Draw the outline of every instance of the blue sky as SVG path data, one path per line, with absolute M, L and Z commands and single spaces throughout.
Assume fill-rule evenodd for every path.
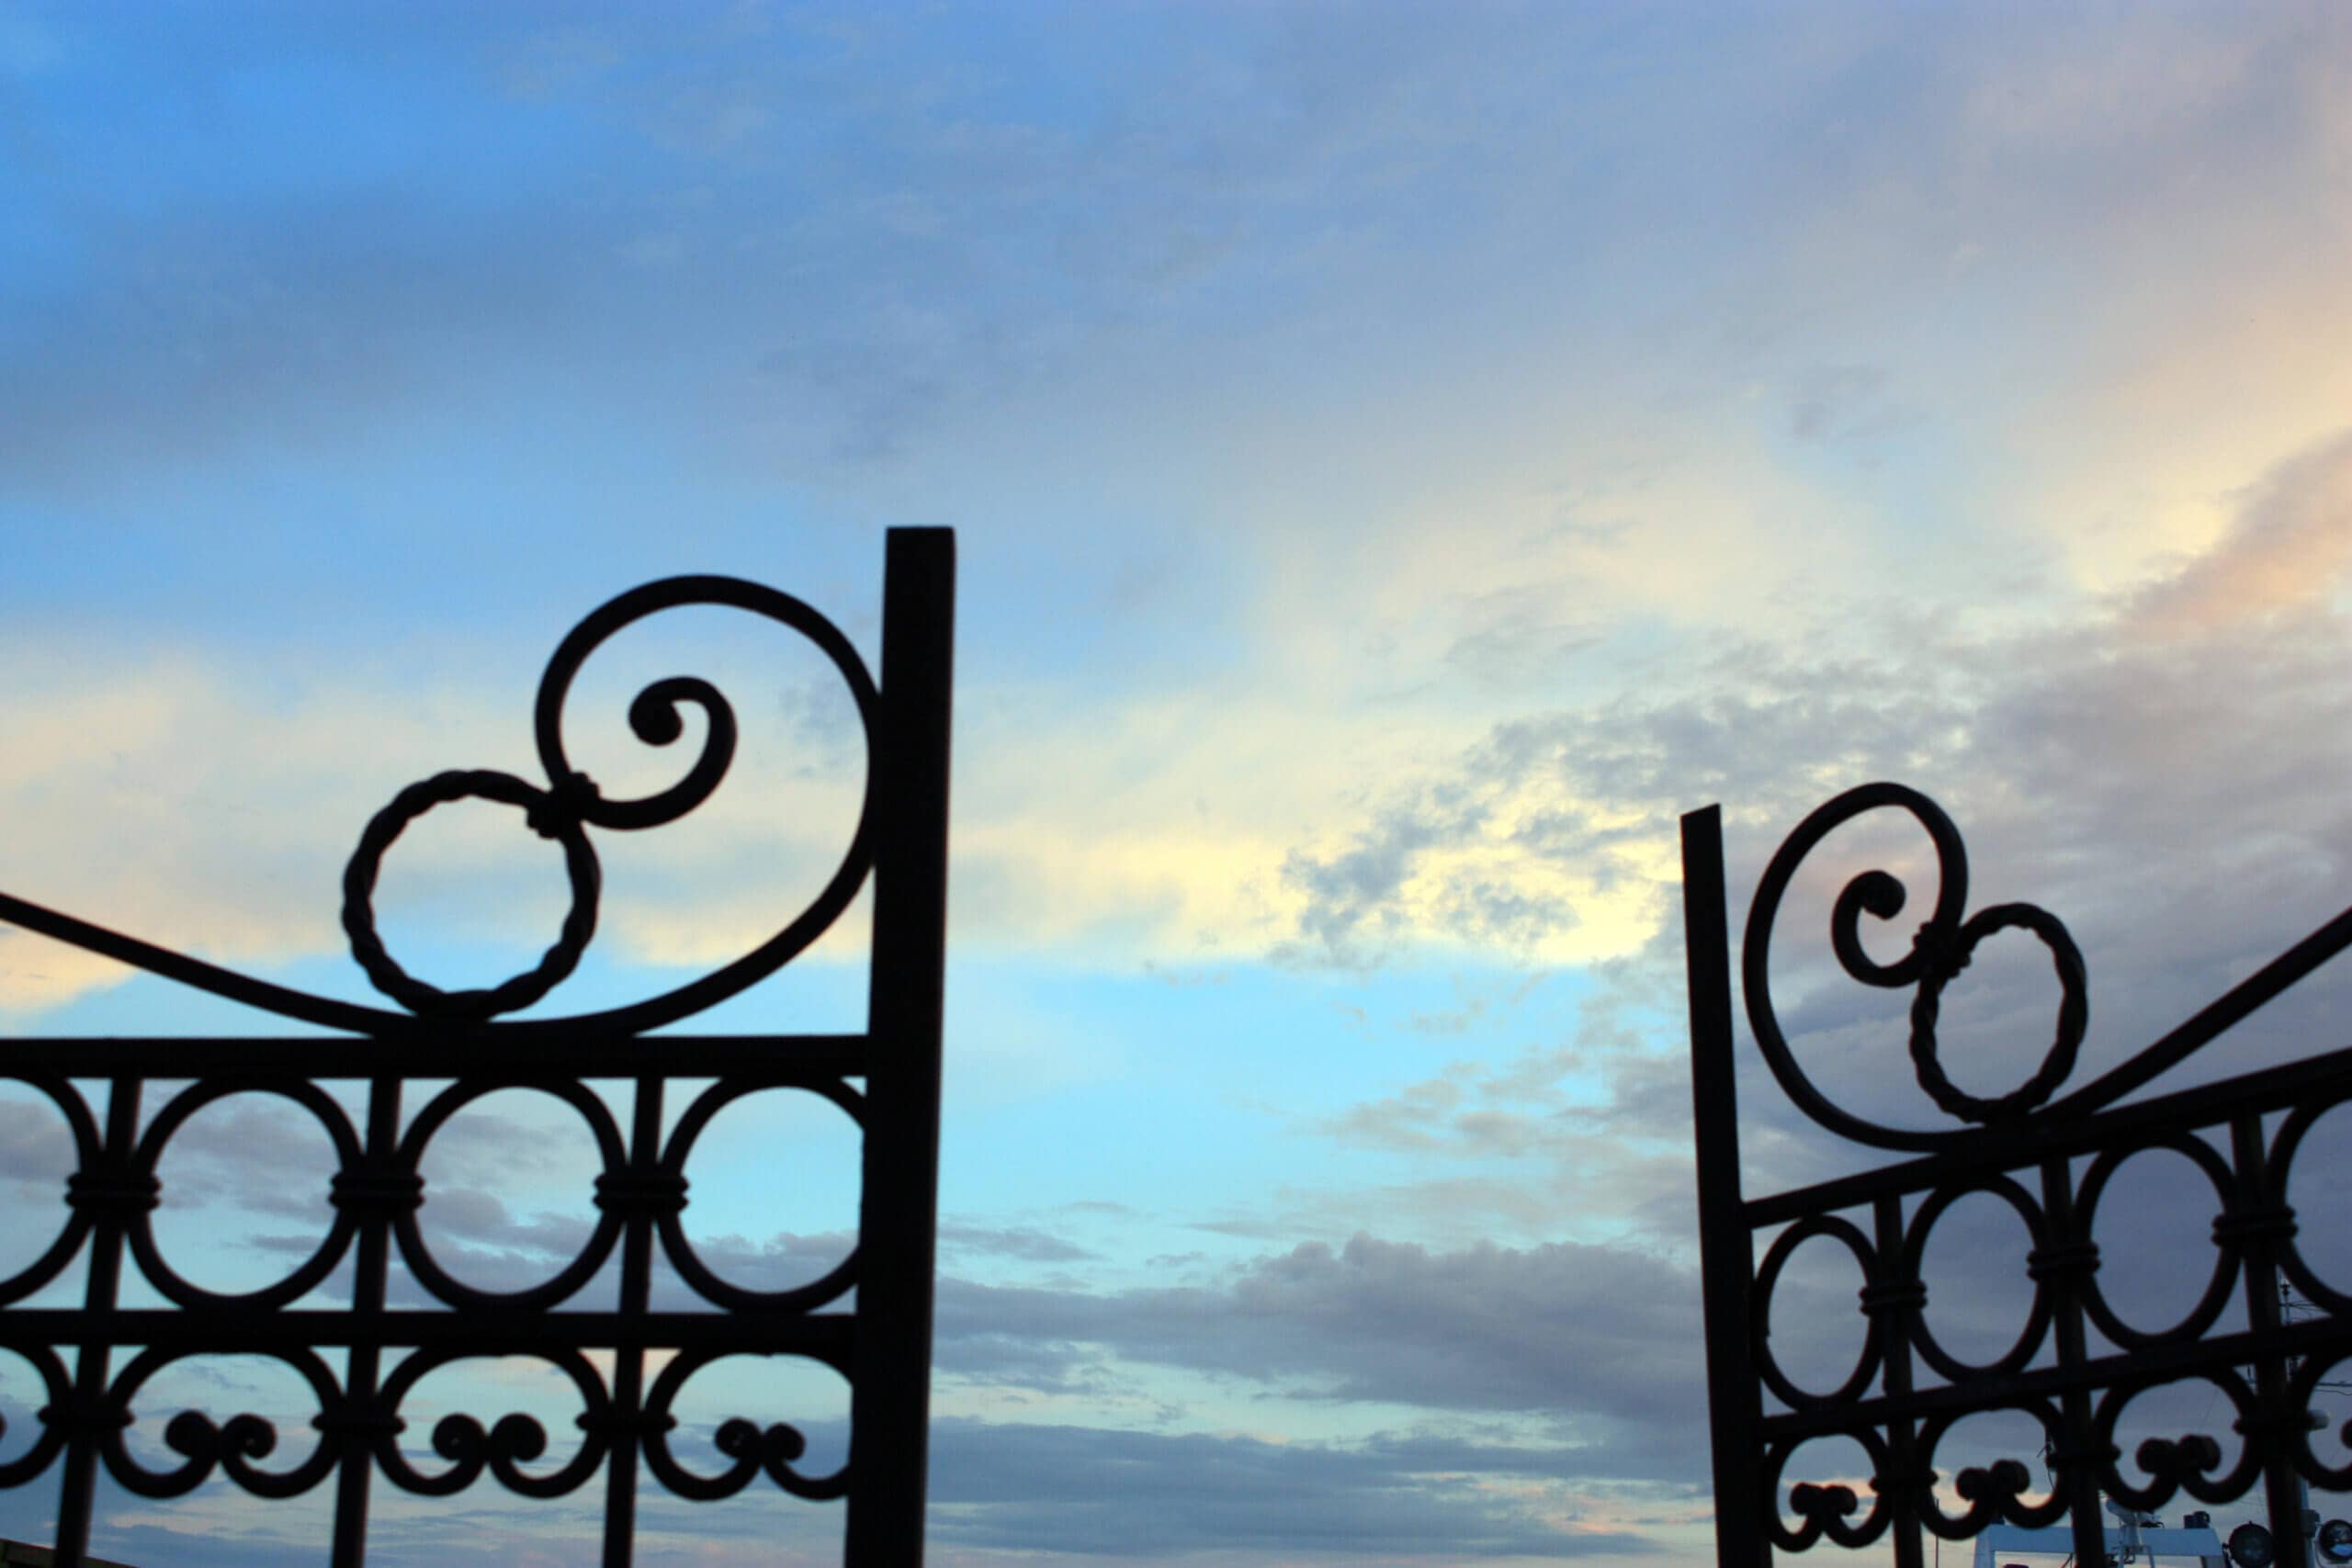
M 2117 1057 L 2344 903 L 2352 758 L 2352 26 L 2340 7 L 1489 5 L 0 7 L 0 888 L 292 985 L 369 1000 L 336 927 L 337 877 L 362 825 L 402 784 L 451 766 L 532 771 L 528 709 L 541 663 L 577 617 L 648 577 L 726 571 L 807 598 L 874 657 L 885 527 L 953 525 L 961 558 L 933 1544 L 942 1564 L 1193 1561 L 1228 1564 L 1708 1559 L 1673 825 L 1680 810 L 1725 803 L 1736 897 L 1804 811 L 1850 784 L 1895 776 L 1942 800 L 1968 833 L 1983 901 L 2030 897 L 2070 921 L 2098 987 L 2086 1067 Z M 808 650 L 698 612 L 605 654 L 572 703 L 581 764 L 613 787 L 668 777 L 620 728 L 628 694 L 678 668 L 714 679 L 746 717 L 735 773 L 694 818 L 606 842 L 604 922 L 559 1011 L 661 991 L 748 948 L 808 897 L 838 852 L 860 777 L 845 704 Z M 385 869 L 386 938 L 411 970 L 457 985 L 531 963 L 562 912 L 555 861 L 502 812 L 473 807 L 413 829 Z M 694 1234 L 759 1279 L 820 1266 L 852 1214 L 844 1130 L 776 1095 L 723 1119 L 695 1169 Z M 438 1224 L 483 1280 L 543 1278 L 589 1214 L 578 1121 L 510 1096 L 455 1138 Z M 307 1135 L 264 1104 L 192 1126 L 172 1255 L 246 1282 L 286 1266 Z M 47 1034 L 262 1029 L 266 1021 L 0 927 L 0 1030 Z M 302 1514 L 266 1523 L 215 1486 L 169 1506 L 108 1498 L 99 1549 L 132 1562 L 301 1562 Z M 384 1511 L 373 1561 L 566 1561 L 583 1518 L 492 1495 Z M 775 1497 L 649 1516 L 659 1561 L 821 1560 L 838 1515 Z M 1814 956 L 1786 1012 L 1797 1044 L 1889 1106 L 1913 1091 L 1888 1026 Z M 858 1027 L 857 919 L 707 1028 Z M 2044 1025 L 2033 964 L 1984 961 L 1955 994 L 1991 1085 Z M 39 1247 L 49 1111 L 10 1098 L 8 1258 Z M 1758 1180 L 1798 1179 L 1840 1160 L 1759 1103 Z M 2228 1057 L 2268 1060 L 2341 994 L 2326 990 Z M 0 1496 L 0 1535 L 41 1530 L 40 1487 Z M 779 1383 L 823 1432 L 840 1392 Z M 29 1427 L 19 1383 L 3 1382 L 10 1454 Z

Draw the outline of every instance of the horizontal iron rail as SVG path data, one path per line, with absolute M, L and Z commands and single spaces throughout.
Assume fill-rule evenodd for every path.
M 524 1354 L 556 1349 L 621 1348 L 769 1351 L 846 1358 L 854 1345 L 854 1314 L 737 1311 L 619 1313 L 584 1312 L 512 1313 L 432 1311 L 358 1314 L 346 1309 L 280 1311 L 267 1314 L 147 1308 L 97 1313 L 78 1309 L 16 1309 L 0 1315 L 0 1345 L 101 1345 L 169 1349 L 182 1353 L 249 1354 L 358 1344 L 392 1348 L 460 1348 L 471 1354 Z
M 2352 1046 L 2328 1054 L 2115 1108 L 2076 1120 L 2030 1123 L 2013 1129 L 1989 1129 L 1964 1147 L 1744 1202 L 1740 1213 L 1752 1229 L 1863 1205 L 1882 1197 L 1934 1190 L 2056 1159 L 2092 1155 L 2145 1135 L 2158 1136 L 2227 1123 L 2233 1116 L 2247 1111 L 2265 1111 L 2290 1108 L 2319 1089 L 2352 1085 Z
M 2178 1344 L 2161 1344 L 2088 1359 L 2074 1368 L 2048 1367 L 1956 1384 L 1933 1386 L 1900 1395 L 1881 1395 L 1818 1408 L 1765 1414 L 1759 1432 L 1765 1441 L 1803 1439 L 1884 1425 L 1892 1420 L 2014 1408 L 2020 1402 L 2121 1386 L 2148 1387 L 2224 1369 L 2241 1369 L 2260 1360 L 2352 1351 L 2352 1322 L 2332 1319 L 2287 1325 L 2275 1331 L 2246 1330 Z
M 865 1076 L 874 1038 L 866 1034 L 752 1035 L 632 1035 L 582 1032 L 579 1037 L 510 1039 L 453 1031 L 392 1038 L 343 1036 L 211 1038 L 196 1036 L 0 1038 L 0 1077 L 34 1070 L 78 1079 L 130 1076 L 169 1080 L 259 1075 L 332 1079 L 528 1077 L 581 1078 L 663 1076 L 672 1079 L 743 1075 Z

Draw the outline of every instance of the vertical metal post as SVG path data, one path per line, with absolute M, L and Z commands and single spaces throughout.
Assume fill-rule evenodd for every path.
M 631 1190 L 611 1196 L 620 1201 L 625 1217 L 619 1308 L 626 1336 L 639 1331 L 650 1303 L 650 1262 L 655 1218 L 648 1192 L 660 1163 L 664 1079 L 650 1074 L 635 1081 L 629 1156 Z M 629 1568 L 633 1551 L 639 1452 L 645 1428 L 642 1415 L 645 1345 L 628 1338 L 615 1348 L 603 1568 Z
M 2081 1369 L 2087 1356 L 2083 1294 L 2086 1261 L 2091 1256 L 2076 1208 L 2069 1163 L 2064 1156 L 2048 1159 L 2042 1165 L 2043 1206 L 2052 1253 L 2068 1263 L 2052 1272 L 2042 1284 L 2053 1298 L 2052 1319 L 2058 1368 L 2071 1376 Z M 2097 1462 L 2089 1449 L 2094 1416 L 2089 1389 L 2070 1386 L 2061 1399 L 2062 1437 L 2053 1458 L 2064 1472 L 2058 1483 L 2067 1500 L 2077 1562 L 2097 1563 L 2105 1562 L 2106 1534 Z
M 361 1568 L 364 1557 L 376 1440 L 394 1427 L 388 1416 L 377 1411 L 381 1347 L 373 1331 L 379 1326 L 385 1297 L 390 1232 L 396 1203 L 388 1191 L 355 1195 L 359 1211 L 351 1315 L 372 1331 L 356 1334 L 347 1359 L 346 1395 L 349 1420 L 341 1436 L 347 1446 L 340 1461 L 331 1561 L 335 1568 Z M 373 1181 L 389 1186 L 397 1166 L 402 1079 L 388 1076 L 370 1081 L 363 1159 Z
M 2277 1264 L 2277 1238 L 2292 1225 L 2291 1216 L 2272 1198 L 2260 1114 L 2250 1111 L 2232 1118 L 2232 1157 L 2238 1185 L 2231 1222 L 2242 1251 L 2249 1327 L 2261 1349 L 2255 1365 L 2258 1426 L 2246 1435 L 2263 1461 L 2266 1501 L 2276 1551 L 2275 1568 L 2308 1568 L 2310 1541 L 2303 1529 L 2300 1478 L 2293 1460 L 2303 1413 L 2288 1409 L 2290 1388 L 2286 1358 L 2277 1350 L 2282 1325 Z
M 878 732 L 873 761 L 877 779 L 868 1063 L 852 1412 L 853 1448 L 844 1559 L 854 1568 L 916 1568 L 922 1560 L 925 1506 L 944 971 L 956 558 L 952 530 L 891 529 L 887 554 Z
M 1883 1390 L 1895 1412 L 1887 1421 L 1887 1445 L 1894 1474 L 1883 1482 L 1896 1568 L 1923 1568 L 1921 1517 L 1924 1494 L 1932 1483 L 1932 1473 L 1917 1456 L 1915 1421 L 1906 1410 L 1915 1391 L 1911 1350 L 1912 1325 L 1925 1296 L 1924 1285 L 1911 1278 L 1906 1265 L 1901 1196 L 1889 1193 L 1873 1201 L 1873 1239 L 1881 1277 L 1866 1287 L 1865 1309 L 1877 1318 L 1883 1349 Z
M 1681 818 L 1686 956 L 1692 1058 L 1693 1118 L 1718 1561 L 1721 1568 L 1766 1568 L 1771 1559 L 1763 1510 L 1772 1504 L 1756 1484 L 1762 1462 L 1760 1400 L 1752 1355 L 1750 1295 L 1754 1264 L 1752 1235 L 1742 1210 L 1729 957 L 1719 807 L 1710 807 Z
M 71 1413 L 65 1413 L 70 1434 L 64 1456 L 54 1549 L 56 1568 L 81 1568 L 88 1549 L 102 1423 L 111 1418 L 106 1406 L 120 1267 L 128 1213 L 137 1200 L 130 1189 L 138 1135 L 141 1080 L 134 1076 L 111 1079 L 103 1146 L 103 1188 L 85 1194 L 97 1213 L 92 1230 L 83 1321 L 87 1334 L 79 1350 Z

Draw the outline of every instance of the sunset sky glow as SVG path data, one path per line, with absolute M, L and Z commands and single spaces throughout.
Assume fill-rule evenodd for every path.
M 1711 1562 L 1675 822 L 1724 803 L 1736 919 L 1766 855 L 1815 804 L 1875 777 L 1936 796 L 1967 834 L 1978 904 L 2029 898 L 2063 915 L 2089 959 L 2096 1072 L 2352 899 L 2352 7 L 2207 5 L 24 5 L 0 0 L 0 889 L 274 980 L 373 1002 L 338 929 L 338 877 L 363 825 L 403 784 L 450 767 L 535 773 L 529 705 L 547 655 L 588 610 L 650 577 L 729 572 L 806 598 L 875 660 L 885 527 L 952 525 L 961 558 L 932 1537 L 935 1565 Z M 615 791 L 675 776 L 621 721 L 646 680 L 691 671 L 734 698 L 744 746 L 718 798 L 674 828 L 606 838 L 604 918 L 588 962 L 540 1010 L 566 1013 L 661 991 L 746 951 L 803 904 L 840 853 L 864 766 L 848 700 L 790 637 L 698 610 L 614 645 L 571 702 L 581 765 Z M 408 968 L 445 985 L 489 983 L 537 961 L 564 908 L 554 854 L 507 810 L 439 812 L 386 863 L 385 937 Z M 854 1225 L 855 1137 L 837 1112 L 775 1094 L 729 1114 L 698 1158 L 688 1229 L 747 1280 L 806 1277 Z M 452 1126 L 425 1217 L 470 1280 L 544 1279 L 593 1216 L 578 1121 L 516 1090 Z M 175 1148 L 161 1231 L 191 1273 L 245 1289 L 280 1276 L 325 1220 L 299 1112 L 209 1111 Z M 1820 940 L 1830 874 L 1922 852 L 1898 830 L 1822 869 L 1785 923 L 1791 1034 L 1863 1102 L 1920 1119 L 1894 1001 L 1838 976 Z M 272 1021 L 0 925 L 0 1034 L 260 1032 Z M 321 1500 L 259 1509 L 219 1482 L 168 1504 L 102 1489 L 97 1552 L 154 1568 L 318 1562 Z M 371 1564 L 586 1562 L 596 1494 L 542 1508 L 484 1486 L 451 1503 L 386 1497 Z M 706 1508 L 648 1504 L 645 1564 L 837 1559 L 840 1510 L 759 1494 Z M 2049 1038 L 2047 964 L 1987 955 L 1947 1004 L 1982 1083 L 2015 1082 Z M 698 1030 L 862 1028 L 864 904 L 834 936 Z M 0 1088 L 0 1275 L 54 1235 L 57 1117 L 15 1083 Z M 2211 1073 L 2340 1043 L 2345 981 L 2324 975 L 2273 1022 L 2226 1040 Z M 1786 1186 L 1852 1162 L 1757 1082 L 1752 1179 Z M 242 1362 L 189 1380 L 194 1399 L 261 1399 L 301 1447 L 300 1390 Z M 813 1442 L 840 1442 L 841 1388 L 781 1372 L 741 1395 L 806 1402 Z M 0 1460 L 23 1451 L 40 1400 L 0 1351 Z M 0 1495 L 0 1537 L 43 1538 L 55 1481 Z M 472 1386 L 509 1393 L 567 1435 L 571 1405 L 503 1363 Z M 2116 1277 L 2171 1289 L 2155 1199 Z

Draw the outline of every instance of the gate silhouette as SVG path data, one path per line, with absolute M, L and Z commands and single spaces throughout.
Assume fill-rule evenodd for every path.
M 2260 1490 L 2282 1568 L 2305 1568 L 2308 1550 L 2297 1478 L 2338 1490 L 2352 1485 L 2352 1464 L 2330 1465 L 2314 1453 L 2308 1417 L 2314 1388 L 2352 1349 L 2352 1300 L 2321 1279 L 2299 1249 L 2288 1184 L 2299 1147 L 2318 1116 L 2352 1098 L 2352 1049 L 2119 1106 L 2352 942 L 2349 908 L 2111 1071 L 2061 1096 L 2087 1019 L 2085 966 L 2063 923 L 2037 906 L 2007 903 L 1967 915 L 1967 866 L 1960 833 L 1932 800 L 1898 784 L 1872 784 L 1839 795 L 1807 817 L 1769 862 L 1748 912 L 1741 952 L 1742 989 L 1753 1037 L 1781 1089 L 1814 1122 L 1861 1145 L 1915 1157 L 1803 1189 L 1753 1198 L 1742 1194 L 1728 942 L 1719 807 L 1685 815 L 1682 832 L 1696 1147 L 1718 1553 L 1722 1568 L 1762 1568 L 1773 1552 L 1891 1541 L 1897 1568 L 1919 1568 L 1925 1535 L 1966 1540 L 1995 1524 L 2071 1528 L 2075 1562 L 2088 1568 L 2107 1560 L 2100 1497 L 2150 1511 L 2179 1495 L 2222 1505 Z M 1907 811 L 1929 834 L 1940 877 L 1934 905 L 1904 958 L 1882 965 L 1860 946 L 1860 916 L 1893 919 L 1906 901 L 1901 882 L 1875 869 L 1847 883 L 1832 908 L 1831 944 L 1844 972 L 1867 986 L 1914 989 L 1909 1047 L 1920 1086 L 1961 1126 L 1917 1131 L 1883 1126 L 1842 1109 L 1807 1077 L 1791 1052 L 1773 1009 L 1768 971 L 1773 924 L 1798 863 L 1835 828 L 1880 807 Z M 2144 1333 L 2121 1321 L 2099 1289 L 2094 1224 L 2114 1171 L 2133 1154 L 2157 1148 L 2188 1158 L 2213 1186 L 2212 1269 L 2198 1303 L 2170 1329 Z M 2011 1094 L 1982 1099 L 1955 1088 L 1939 1062 L 1936 1032 L 1941 992 L 1984 938 L 2005 929 L 2030 932 L 2048 948 L 2063 990 L 2052 1042 L 2039 1071 Z M 1931 1228 L 1955 1201 L 1978 1192 L 2008 1205 L 2026 1224 L 2033 1304 L 2017 1343 L 1989 1364 L 1956 1358 L 1928 1329 L 1920 1265 Z M 1799 1388 L 1774 1359 L 1768 1340 L 1771 1295 L 1791 1254 L 1815 1237 L 1845 1247 L 1862 1269 L 1859 1364 L 1839 1388 Z M 2233 1407 L 2242 1453 L 2227 1471 L 2211 1434 L 2146 1439 L 2132 1454 L 2145 1483 L 2122 1474 L 2114 1434 L 2134 1397 L 2182 1379 L 2209 1382 Z M 2053 1486 L 2037 1504 L 2021 1457 L 1958 1472 L 1959 1513 L 1946 1513 L 1933 1491 L 1936 1448 L 1963 1416 L 1993 1410 L 2024 1412 L 2043 1428 Z M 1869 1507 L 1849 1486 L 1798 1483 L 1782 1515 L 1780 1481 L 1794 1450 L 1818 1437 L 1851 1437 L 1873 1466 Z M 2303 1321 L 2281 1321 L 2282 1282 L 2318 1309 Z M 2242 1292 L 2246 1327 L 2214 1332 L 2233 1293 Z M 2095 1354 L 2088 1325 L 2118 1348 Z M 1757 1236 L 1781 1226 L 1758 1261 Z
M 343 918 L 356 958 L 403 1012 L 354 1005 L 259 981 L 0 893 L 0 919 L 266 1011 L 348 1034 L 309 1038 L 27 1038 L 0 1041 L 0 1073 L 44 1093 L 64 1116 L 75 1151 L 63 1228 L 40 1258 L 0 1285 L 0 1345 L 28 1360 L 47 1390 L 32 1448 L 0 1469 L 0 1486 L 21 1486 L 60 1469 L 56 1562 L 70 1568 L 85 1556 L 97 1472 L 141 1497 L 180 1495 L 216 1472 L 263 1499 L 334 1486 L 333 1563 L 360 1564 L 375 1475 L 412 1493 L 445 1496 L 488 1475 L 531 1498 L 568 1495 L 604 1476 L 604 1563 L 630 1562 L 639 1473 L 688 1500 L 725 1498 L 761 1480 L 804 1499 L 845 1498 L 845 1561 L 864 1568 L 922 1559 L 933 1254 L 955 561 L 950 529 L 896 529 L 888 537 L 879 685 L 838 627 L 797 598 L 736 578 L 679 577 L 640 586 L 596 610 L 563 638 L 540 682 L 534 721 L 545 787 L 494 771 L 447 772 L 403 789 L 368 826 L 345 874 Z M 749 954 L 660 997 L 579 1017 L 503 1021 L 570 974 L 594 931 L 600 872 L 588 829 L 643 829 L 676 820 L 711 795 L 732 759 L 737 726 L 726 697 L 695 676 L 654 682 L 630 705 L 632 730 L 654 746 L 681 737 L 681 704 L 704 714 L 703 750 L 681 781 L 650 797 L 610 801 L 567 761 L 560 723 L 572 676 L 601 642 L 647 615 L 688 604 L 733 606 L 791 627 L 818 647 L 849 686 L 867 743 L 867 773 L 858 824 L 840 864 L 809 908 Z M 821 1280 L 780 1292 L 745 1290 L 714 1275 L 683 1233 L 686 1157 L 709 1119 L 741 1095 L 780 1087 L 816 1093 L 850 1113 L 864 1133 L 856 1247 Z M 532 829 L 561 845 L 573 895 L 559 940 L 533 971 L 485 990 L 446 992 L 409 977 L 378 940 L 370 899 L 382 856 L 407 823 L 439 804 L 472 797 L 521 807 Z M 421 1159 L 435 1131 L 471 1100 L 510 1087 L 551 1093 L 586 1119 L 602 1156 L 592 1239 L 552 1280 L 516 1293 L 484 1292 L 450 1278 L 420 1238 Z M 282 1096 L 317 1117 L 335 1149 L 332 1225 L 315 1255 L 277 1285 L 242 1295 L 201 1290 L 164 1263 L 152 1233 L 159 1156 L 188 1117 L 224 1095 Z M 833 1474 L 804 1475 L 798 1429 L 737 1417 L 718 1427 L 718 1473 L 692 1469 L 671 1452 L 672 1405 L 687 1378 L 721 1357 L 788 1353 L 830 1366 L 850 1382 L 850 1457 Z M 746 989 L 807 948 L 838 919 L 870 876 L 874 886 L 868 1028 L 854 1035 L 649 1035 Z M 316 1445 L 300 1462 L 262 1467 L 278 1436 L 261 1417 L 181 1411 L 164 1431 L 178 1466 L 148 1470 L 123 1442 L 141 1386 L 173 1360 L 254 1353 L 289 1365 L 317 1396 Z M 538 1357 L 570 1377 L 583 1404 L 580 1451 L 558 1469 L 531 1469 L 546 1434 L 530 1416 L 444 1417 L 432 1434 L 439 1469 L 402 1453 L 401 1401 L 424 1374 L 456 1361 L 506 1355 Z M 649 1298 L 656 1248 L 700 1304 L 660 1311 Z M 355 1259 L 348 1307 L 293 1308 L 348 1256 Z M 82 1305 L 19 1306 L 87 1256 Z M 576 1296 L 618 1256 L 617 1300 L 607 1308 L 548 1312 Z M 433 1307 L 389 1305 L 386 1269 L 395 1249 Z M 716 1079 L 688 1103 L 664 1138 L 664 1088 L 673 1079 Z M 125 1256 L 168 1308 L 119 1305 Z M 319 1085 L 329 1079 L 365 1084 L 363 1126 Z M 141 1123 L 144 1082 L 192 1078 Z M 403 1121 L 404 1085 L 455 1078 Z M 628 1133 L 591 1081 L 627 1086 Z M 96 1111 L 74 1081 L 106 1083 Z M 346 1354 L 340 1379 L 322 1350 Z

